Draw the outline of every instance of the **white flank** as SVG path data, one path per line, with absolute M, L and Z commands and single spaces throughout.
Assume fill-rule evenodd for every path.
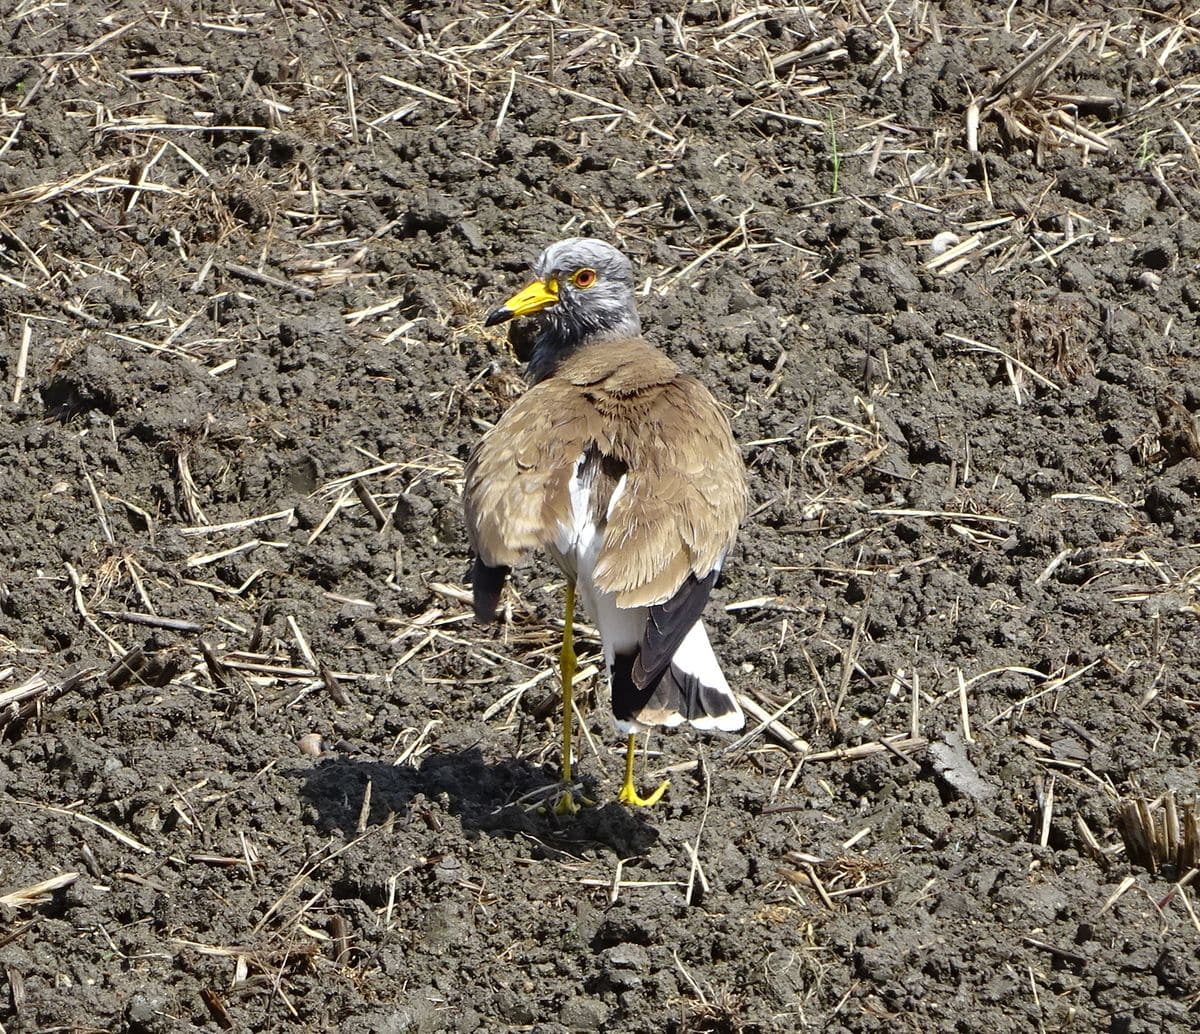
M 624 493 L 627 481 L 627 475 L 623 474 L 617 482 L 610 498 L 606 513 L 606 519 L 611 520 L 614 509 L 619 500 Z
M 607 670 L 617 652 L 628 653 L 635 651 L 640 641 L 646 618 L 646 608 L 623 609 L 616 607 L 614 594 L 599 591 L 595 588 L 593 573 L 604 540 L 593 520 L 591 509 L 591 481 L 579 477 L 585 458 L 581 457 L 568 487 L 571 504 L 570 526 L 560 526 L 554 545 L 555 558 L 568 577 L 575 577 L 577 597 L 600 631 Z M 623 476 L 615 488 L 608 512 L 626 486 Z

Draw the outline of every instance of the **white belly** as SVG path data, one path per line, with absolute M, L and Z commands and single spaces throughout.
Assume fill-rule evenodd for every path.
M 592 485 L 590 479 L 579 477 L 586 460 L 582 457 L 569 484 L 571 507 L 569 525 L 560 527 L 550 552 L 566 576 L 575 582 L 577 600 L 595 624 L 601 635 L 606 671 L 611 666 L 614 654 L 636 652 L 644 629 L 647 612 L 646 608 L 623 609 L 616 606 L 614 594 L 596 589 L 593 574 L 603 544 L 604 528 L 596 523 L 592 502 Z M 617 483 L 608 504 L 606 518 L 624 491 L 625 481 L 624 475 Z

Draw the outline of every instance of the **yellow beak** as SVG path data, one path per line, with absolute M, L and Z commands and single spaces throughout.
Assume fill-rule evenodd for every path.
M 484 325 L 490 327 L 514 318 L 531 315 L 558 304 L 559 285 L 555 278 L 551 277 L 544 281 L 536 280 L 513 296 L 502 306 L 494 310 L 487 316 Z

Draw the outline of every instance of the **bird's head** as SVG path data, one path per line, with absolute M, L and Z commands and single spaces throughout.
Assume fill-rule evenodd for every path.
M 485 326 L 494 326 L 509 320 L 529 318 L 533 326 L 529 335 L 514 327 L 513 341 L 519 358 L 528 361 L 530 378 L 536 382 L 551 372 L 560 360 L 582 345 L 607 338 L 624 338 L 640 334 L 640 320 L 635 307 L 633 265 L 620 251 L 605 242 L 590 238 L 569 238 L 546 247 L 533 266 L 535 280 L 486 317 Z

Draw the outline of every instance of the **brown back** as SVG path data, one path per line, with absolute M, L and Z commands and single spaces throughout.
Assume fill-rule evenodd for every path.
M 594 576 L 598 589 L 616 593 L 619 607 L 649 606 L 671 599 L 690 573 L 704 579 L 732 544 L 747 501 L 745 471 L 726 416 L 707 389 L 641 338 L 590 344 L 565 360 L 554 374 L 528 390 L 477 445 L 467 464 L 464 503 L 468 533 L 478 556 L 489 566 L 513 566 L 528 550 L 553 544 L 558 527 L 570 524 L 569 482 L 581 457 L 593 445 L 602 460 L 601 473 L 614 484 L 623 468 L 627 483 L 609 518 Z M 612 490 L 599 487 L 594 495 L 607 499 Z

